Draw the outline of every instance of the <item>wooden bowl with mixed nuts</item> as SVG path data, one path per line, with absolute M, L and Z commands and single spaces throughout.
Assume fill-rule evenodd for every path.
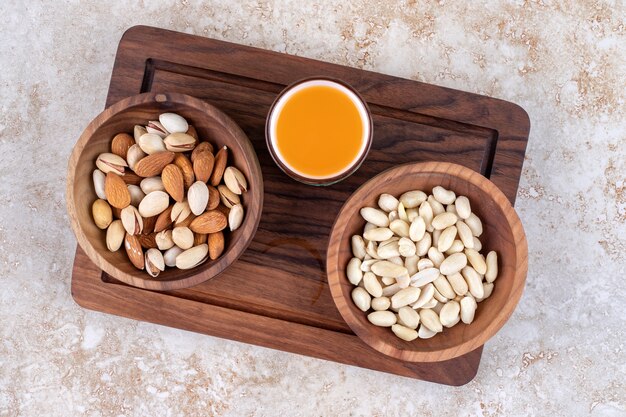
M 522 294 L 527 272 L 527 243 L 521 222 L 507 198 L 492 182 L 473 170 L 451 163 L 428 162 L 402 165 L 388 170 L 371 179 L 354 192 L 341 209 L 331 231 L 327 255 L 327 273 L 330 290 L 340 313 L 355 333 L 371 347 L 391 357 L 412 362 L 438 362 L 461 356 L 479 348 L 501 328 L 513 312 Z
M 66 198 L 71 224 L 79 244 L 94 263 L 111 276 L 130 285 L 153 290 L 170 290 L 193 286 L 216 276 L 238 259 L 254 237 L 260 218 L 263 202 L 263 179 L 257 156 L 248 138 L 233 120 L 216 108 L 201 100 L 183 94 L 148 93 L 126 98 L 106 109 L 89 124 L 75 146 L 69 161 Z

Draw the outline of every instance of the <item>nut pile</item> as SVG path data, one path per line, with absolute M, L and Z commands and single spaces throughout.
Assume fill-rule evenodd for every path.
M 427 339 L 460 322 L 469 324 L 473 321 L 478 303 L 491 295 L 498 272 L 497 253 L 491 250 L 485 258 L 480 252 L 482 248 L 479 238 L 483 231 L 482 221 L 471 211 L 469 199 L 437 185 L 430 196 L 420 190 L 406 192 L 397 198 L 389 194 L 380 194 L 378 201 L 379 208 L 364 207 L 359 212 L 366 222 L 362 235 L 354 235 L 351 239 L 353 257 L 347 265 L 347 278 L 355 287 L 350 295 L 357 307 L 368 314 L 367 319 L 376 326 L 389 327 L 396 336 L 404 340 Z
M 146 127 L 136 125 L 132 136 L 126 133 L 119 133 L 111 140 L 111 153 L 101 153 L 96 160 L 97 169 L 93 170 L 93 185 L 98 198 L 92 205 L 92 216 L 97 227 L 106 231 L 106 244 L 109 251 L 118 251 L 123 244 L 129 259 L 136 268 L 146 271 L 152 277 L 157 277 L 167 266 L 182 269 L 190 269 L 210 259 L 215 260 L 222 254 L 225 246 L 224 229 L 236 230 L 243 222 L 244 210 L 240 197 L 247 189 L 247 181 L 242 172 L 233 166 L 228 166 L 228 149 L 225 145 L 215 153 L 213 145 L 207 141 L 199 141 L 196 130 L 180 115 L 173 113 L 162 113 L 157 121 L 149 121 Z

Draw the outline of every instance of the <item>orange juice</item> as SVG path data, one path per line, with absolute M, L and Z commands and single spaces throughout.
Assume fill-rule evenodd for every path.
M 274 153 L 286 168 L 299 176 L 310 179 L 332 179 L 348 171 L 358 163 L 369 144 L 371 125 L 367 109 L 360 99 L 352 90 L 341 84 L 328 80 L 308 80 L 296 85 L 281 96 L 275 104 L 269 119 L 269 133 Z

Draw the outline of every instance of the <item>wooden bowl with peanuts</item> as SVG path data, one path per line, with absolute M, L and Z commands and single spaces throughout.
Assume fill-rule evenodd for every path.
M 129 285 L 152 290 L 170 290 L 190 287 L 215 277 L 236 261 L 252 241 L 259 223 L 263 204 L 263 179 L 257 156 L 248 138 L 232 119 L 210 104 L 188 95 L 171 93 L 146 93 L 126 98 L 106 109 L 89 124 L 73 149 L 68 166 L 66 199 L 71 225 L 80 246 L 94 263 L 109 275 Z
M 327 277 L 333 299 L 341 315 L 355 333 L 371 347 L 386 355 L 409 362 L 438 362 L 461 356 L 479 348 L 501 328 L 512 314 L 522 294 L 527 274 L 527 243 L 521 222 L 510 202 L 497 186 L 477 172 L 456 164 L 437 162 L 427 162 L 401 165 L 381 173 L 364 184 L 351 195 L 340 211 L 331 231 L 327 253 Z

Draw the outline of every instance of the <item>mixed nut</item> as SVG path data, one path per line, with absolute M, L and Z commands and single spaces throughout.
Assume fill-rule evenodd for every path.
M 228 166 L 228 149 L 225 145 L 215 153 L 213 145 L 207 141 L 200 141 L 196 129 L 176 113 L 162 113 L 157 121 L 149 121 L 147 126 L 135 125 L 133 134 L 119 133 L 111 140 L 111 153 L 102 153 L 97 157 L 92 177 L 97 200 L 92 204 L 92 216 L 97 227 L 106 231 L 106 245 L 108 250 L 114 252 L 123 246 L 132 264 L 138 269 L 145 270 L 152 277 L 157 277 L 167 266 L 182 269 L 190 269 L 210 259 L 215 260 L 223 253 L 225 246 L 224 229 L 234 231 L 242 225 L 245 211 L 240 196 L 247 191 L 247 182 L 243 173 L 234 166 Z
M 389 327 L 396 336 L 404 340 L 427 339 L 460 322 L 470 324 L 474 319 L 477 303 L 491 296 L 498 273 L 498 263 L 496 251 L 490 251 L 485 258 L 481 253 L 482 245 L 479 239 L 483 232 L 482 221 L 472 212 L 469 199 L 437 185 L 430 196 L 419 190 L 406 192 L 397 198 L 389 194 L 380 194 L 378 201 L 379 208 L 364 207 L 359 211 L 366 223 L 362 235 L 355 235 L 350 239 L 353 257 L 348 263 L 346 271 L 348 280 L 355 286 L 351 294 L 354 304 L 367 315 L 369 321 L 376 326 Z

